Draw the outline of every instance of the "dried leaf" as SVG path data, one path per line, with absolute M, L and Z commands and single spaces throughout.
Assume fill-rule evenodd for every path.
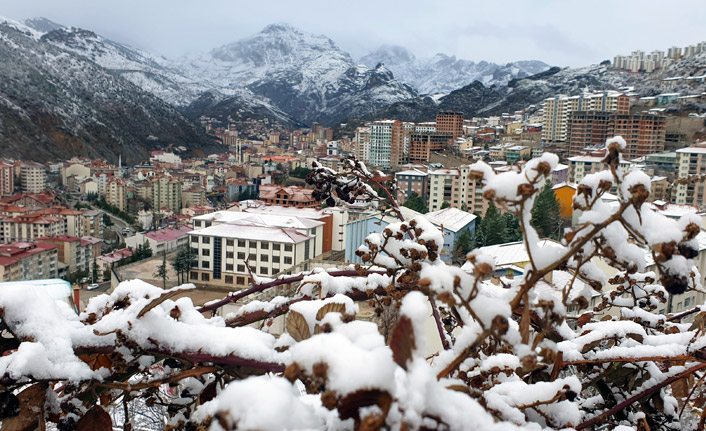
M 584 346 L 581 351 L 582 354 L 584 354 L 599 346 L 602 340 L 596 340 L 592 342 L 585 345 Z
M 588 312 L 590 313 L 585 313 L 578 317 L 577 321 L 577 325 L 578 327 L 582 327 L 586 324 L 590 322 L 594 316 L 593 313 Z
M 87 364 L 88 364 L 91 369 L 95 371 L 101 368 L 111 369 L 112 365 L 112 361 L 109 354 L 90 354 L 88 355 L 79 355 L 79 358 Z
M 634 333 L 630 333 L 625 335 L 628 337 L 640 343 L 642 343 L 644 339 L 644 337 L 640 334 Z
M 213 399 L 217 394 L 217 382 L 213 381 L 204 388 L 201 392 L 199 396 L 199 404 L 203 404 Z
M 524 307 L 522 315 L 519 326 L 519 330 L 521 338 L 523 344 L 528 344 L 529 340 L 529 329 L 531 321 L 530 311 L 528 307 Z
M 680 406 L 689 394 L 689 387 L 688 382 L 686 378 L 675 381 L 675 382 L 671 384 L 672 392 L 673 396 L 678 399 Z
M 706 320 L 706 312 L 702 312 L 698 313 L 689 329 L 689 331 L 700 329 L 703 329 L 704 325 L 704 323 Z
M 307 339 L 311 336 L 309 325 L 303 315 L 295 311 L 290 310 L 287 316 L 286 321 L 286 328 L 288 333 L 298 342 Z
M 390 342 L 390 347 L 393 353 L 393 359 L 399 366 L 406 370 L 407 370 L 407 362 L 412 358 L 412 354 L 415 348 L 415 343 L 413 327 L 412 323 L 409 317 L 403 315 L 400 318 L 397 325 L 391 335 Z
M 379 390 L 360 390 L 350 394 L 340 400 L 338 407 L 339 417 L 344 420 L 351 418 L 359 419 L 359 408 L 376 405 L 383 411 L 383 417 L 387 417 L 392 400 L 392 398 L 389 393 Z
M 17 395 L 20 405 L 20 413 L 16 416 L 2 420 L 2 431 L 27 431 L 35 429 L 39 422 L 39 418 L 42 413 L 43 407 L 45 402 L 47 386 L 43 383 L 38 383 L 24 390 Z
M 86 413 L 76 424 L 76 431 L 112 431 L 112 421 L 110 415 L 101 407 L 96 405 L 89 409 Z
M 345 315 L 346 308 L 345 304 L 341 303 L 331 302 L 322 306 L 318 311 L 316 315 L 316 320 L 322 320 L 327 313 L 332 312 L 337 312 L 342 314 L 340 315 Z

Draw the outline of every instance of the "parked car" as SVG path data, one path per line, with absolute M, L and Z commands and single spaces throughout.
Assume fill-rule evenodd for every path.
M 91 283 L 87 288 L 87 290 L 94 290 L 99 288 L 100 287 L 98 283 Z

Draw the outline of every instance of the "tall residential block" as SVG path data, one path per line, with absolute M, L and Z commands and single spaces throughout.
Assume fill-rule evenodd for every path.
M 672 193 L 672 198 L 676 204 L 701 206 L 706 205 L 706 141 L 688 147 L 676 150 L 677 155 L 678 177 Z
M 542 135 L 542 140 L 546 142 L 566 142 L 568 134 L 568 125 L 571 113 L 577 111 L 601 111 L 614 112 L 620 114 L 629 114 L 630 101 L 628 96 L 624 94 L 616 92 L 604 92 L 606 93 L 586 94 L 579 96 L 557 96 L 544 100 L 544 107 Z
M 463 113 L 457 112 L 438 112 L 436 118 L 436 132 L 454 135 L 453 136 L 454 140 L 462 136 L 463 136 L 463 126 L 464 118 Z

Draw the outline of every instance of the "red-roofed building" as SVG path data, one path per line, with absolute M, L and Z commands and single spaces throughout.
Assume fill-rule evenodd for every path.
M 96 260 L 97 265 L 98 265 L 101 272 L 105 271 L 107 269 L 112 267 L 120 261 L 133 255 L 135 250 L 130 247 L 118 250 L 99 256 Z
M 57 246 L 58 254 L 58 260 L 68 266 L 68 272 L 73 273 L 80 271 L 89 271 L 94 258 L 93 253 L 93 247 L 92 242 L 81 238 L 65 235 L 56 235 L 58 236 L 40 238 L 39 241 Z
M 191 227 L 181 226 L 177 228 L 167 228 L 150 232 L 139 232 L 131 237 L 125 238 L 126 245 L 136 249 L 138 245 L 148 242 L 154 256 L 165 252 L 170 252 L 176 250 L 181 247 L 185 247 L 188 243 L 188 233 L 192 231 Z
M 6 217 L 1 221 L 2 227 L 0 242 L 6 243 L 18 241 L 32 241 L 40 237 L 60 235 L 66 234 L 66 219 L 57 216 L 34 213 L 12 217 Z
M 318 205 L 317 201 L 313 199 L 312 195 L 314 190 L 294 186 L 284 187 L 276 185 L 261 185 L 259 189 L 259 199 L 269 204 L 278 205 L 300 207 L 314 207 Z
M 40 209 L 47 208 L 59 202 L 55 193 L 47 191 L 44 191 L 40 193 L 17 193 L 0 199 L 0 203 L 3 203 L 35 209 Z
M 50 244 L 34 242 L 16 242 L 0 246 L 0 281 L 4 282 L 54 278 L 58 277 L 58 256 L 57 247 Z

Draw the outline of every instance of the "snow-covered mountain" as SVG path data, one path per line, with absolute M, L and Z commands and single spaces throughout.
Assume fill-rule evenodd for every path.
M 0 125 L 0 155 L 46 161 L 56 157 L 64 158 L 79 154 L 116 160 L 120 153 L 125 161 L 138 161 L 158 146 L 173 144 L 206 149 L 210 143 L 171 105 L 83 56 L 49 42 L 42 32 L 14 21 L 0 18 Z M 56 28 L 47 34 L 62 30 Z
M 415 88 L 421 94 L 445 94 L 476 81 L 481 82 L 484 86 L 505 85 L 512 79 L 527 77 L 547 70 L 550 66 L 543 62 L 534 60 L 513 62 L 503 65 L 482 61 L 477 63 L 469 60 L 460 59 L 440 53 L 430 58 L 418 58 L 406 48 L 398 46 L 383 45 L 383 46 L 361 58 L 359 62 L 370 67 L 380 63 L 385 64 L 394 74 L 397 79 Z
M 357 65 L 350 55 L 341 49 L 327 36 L 309 34 L 285 24 L 274 24 L 266 27 L 256 35 L 218 48 L 198 57 L 183 60 L 182 67 L 189 76 L 200 77 L 211 86 L 226 94 L 236 88 L 246 88 L 256 95 L 265 98 L 267 102 L 305 123 L 316 121 L 323 123 L 333 123 L 353 114 L 367 113 L 388 104 L 415 97 L 416 93 L 412 88 L 395 80 L 391 72 L 382 66 L 369 68 Z

